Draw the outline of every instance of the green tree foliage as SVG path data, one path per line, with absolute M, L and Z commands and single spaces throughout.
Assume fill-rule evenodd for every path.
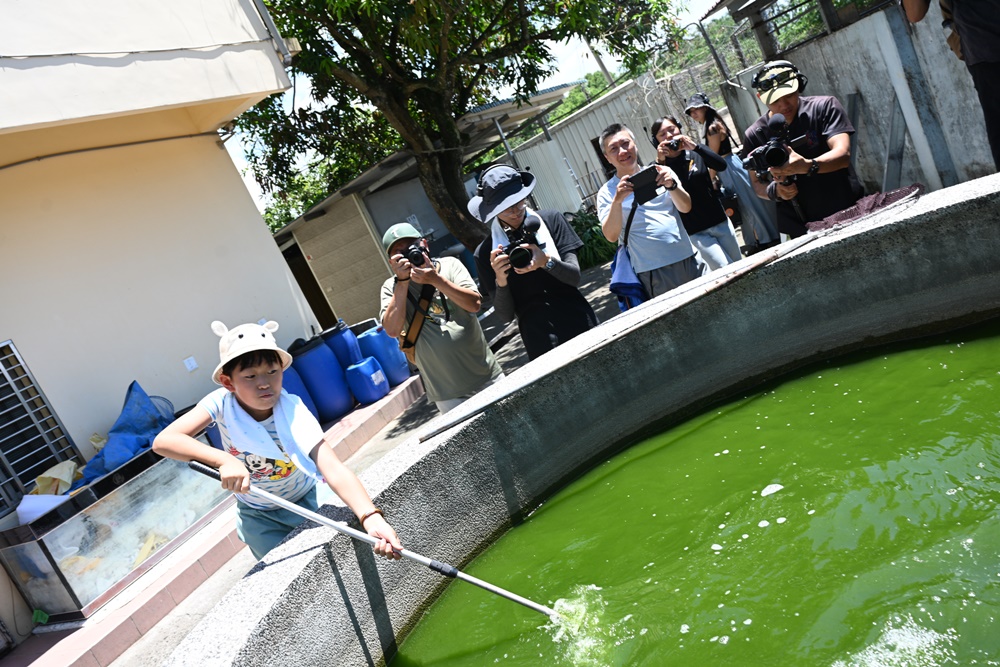
M 339 163 L 354 154 L 358 163 L 372 163 L 392 149 L 394 135 L 416 159 L 418 176 L 433 206 L 451 233 L 471 248 L 484 236 L 483 228 L 466 214 L 467 197 L 462 179 L 463 149 L 471 139 L 461 133 L 456 119 L 471 108 L 493 98 L 496 90 L 511 87 L 518 99 L 526 100 L 552 71 L 553 62 L 545 40 L 557 42 L 577 35 L 623 57 L 629 68 L 645 63 L 647 54 L 674 34 L 668 0 L 492 0 L 268 0 L 268 6 L 283 36 L 298 38 L 303 50 L 293 65 L 293 75 L 310 84 L 311 94 L 289 113 L 280 100 L 268 100 L 240 118 L 238 126 L 250 145 L 248 161 L 256 178 L 267 193 L 290 184 L 304 156 Z
M 585 207 L 568 217 L 571 225 L 577 233 L 584 245 L 577 251 L 581 270 L 583 270 L 609 262 L 614 256 L 619 244 L 608 241 L 604 235 L 599 221 L 596 214 Z
M 601 72 L 597 71 L 585 75 L 585 83 L 573 89 L 566 97 L 561 104 L 549 114 L 550 123 L 555 123 L 570 115 L 574 112 L 601 97 L 611 89 L 611 87 Z
M 611 88 L 601 72 L 594 72 L 585 75 L 585 82 L 571 90 L 563 101 L 552 111 L 547 115 L 547 121 L 550 125 L 554 124 L 607 93 Z M 514 149 L 527 141 L 542 131 L 541 126 L 537 123 L 516 135 L 507 137 L 509 145 Z M 506 157 L 506 148 L 500 144 L 485 153 L 476 161 L 478 166 L 486 165 Z
M 272 232 L 276 232 L 314 205 L 326 197 L 329 192 L 351 178 L 349 177 L 339 183 L 335 174 L 331 179 L 330 172 L 334 172 L 338 169 L 331 161 L 322 161 L 292 176 L 284 185 L 281 190 L 275 192 L 273 201 L 266 209 L 263 215 L 265 221 Z

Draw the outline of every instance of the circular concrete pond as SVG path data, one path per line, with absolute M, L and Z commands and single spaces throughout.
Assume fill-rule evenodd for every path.
M 996 316 L 1000 310 L 1000 176 L 991 176 L 927 195 L 840 230 L 811 235 L 751 257 L 605 323 L 513 373 L 510 377 L 430 425 L 423 440 L 416 438 L 395 450 L 361 477 L 411 549 L 461 567 L 558 490 L 629 445 L 681 422 L 725 399 L 807 364 L 889 341 L 935 333 Z M 353 545 L 324 527 L 300 529 L 265 558 L 188 636 L 166 663 L 178 665 L 379 665 L 390 656 L 448 582 L 413 564 L 376 562 L 367 547 Z M 341 508 L 324 508 L 333 518 L 349 518 Z

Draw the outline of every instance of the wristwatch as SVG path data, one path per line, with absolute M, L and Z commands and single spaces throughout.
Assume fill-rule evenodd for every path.
M 806 175 L 811 176 L 817 174 L 819 171 L 820 165 L 814 158 L 811 162 Z
M 556 262 L 557 261 L 553 258 L 549 257 L 544 267 L 545 270 L 550 271 L 555 266 Z

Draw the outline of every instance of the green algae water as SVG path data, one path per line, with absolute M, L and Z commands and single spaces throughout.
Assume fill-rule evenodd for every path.
M 391 667 L 473 665 L 782 665 L 865 666 L 1000 665 L 1000 372 L 1000 325 L 992 323 L 925 342 L 821 365 L 713 410 L 615 456 L 560 492 L 473 562 L 467 572 L 561 611 L 566 622 L 556 628 L 543 616 L 471 586 L 452 584 L 402 645 Z

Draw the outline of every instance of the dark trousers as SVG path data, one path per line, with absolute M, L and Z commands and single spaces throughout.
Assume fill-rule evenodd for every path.
M 987 131 L 987 135 L 990 145 L 996 169 L 1000 172 L 1000 62 L 982 62 L 968 66 L 971 75 L 983 110 Z

